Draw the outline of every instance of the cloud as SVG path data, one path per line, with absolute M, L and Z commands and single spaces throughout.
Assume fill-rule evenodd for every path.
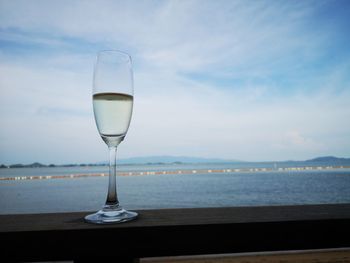
M 334 58 L 328 43 L 338 43 L 340 37 L 326 28 L 325 23 L 316 19 L 315 14 L 324 7 L 323 3 L 310 1 L 298 2 L 274 2 L 260 1 L 248 4 L 244 1 L 123 1 L 67 1 L 59 2 L 37 1 L 0 1 L 0 42 L 0 121 L 4 124 L 0 136 L 0 160 L 8 162 L 20 161 L 75 162 L 92 162 L 104 159 L 106 150 L 94 125 L 91 102 L 92 67 L 96 50 L 116 47 L 132 54 L 135 72 L 135 104 L 133 118 L 127 138 L 121 146 L 120 157 L 128 157 L 142 155 L 190 155 L 251 160 L 303 159 L 325 154 L 349 155 L 350 143 L 350 126 L 345 120 L 350 119 L 349 94 L 349 57 L 337 55 L 334 59 L 326 60 L 327 56 Z M 34 153 L 16 155 L 24 147 Z M 310 21 L 318 26 L 310 28 Z M 26 136 L 22 136 L 24 128 Z
M 315 142 L 312 140 L 302 135 L 301 134 L 299 131 L 293 130 L 292 131 L 288 131 L 286 134 L 287 143 L 288 143 L 294 146 L 306 147 L 310 146 L 314 147 L 315 146 Z
M 45 39 L 50 45 L 54 41 L 62 44 L 62 37 L 81 38 L 88 42 L 102 42 L 106 45 L 116 45 L 126 46 L 140 56 L 163 67 L 167 65 L 175 66 L 179 69 L 195 69 L 202 68 L 208 65 L 219 64 L 224 67 L 228 65 L 235 65 L 240 66 L 247 61 L 267 62 L 271 57 L 271 53 L 278 56 L 291 47 L 298 49 L 309 48 L 310 43 L 319 42 L 311 40 L 318 36 L 312 35 L 312 31 L 300 32 L 306 19 L 317 5 L 313 2 L 299 3 L 272 3 L 263 1 L 252 4 L 247 4 L 243 1 L 225 1 L 217 3 L 198 1 L 147 1 L 143 2 L 87 1 L 68 1 L 58 2 L 34 1 L 30 3 L 23 1 L 2 2 L 0 22 L 3 28 L 16 28 L 37 34 L 37 41 L 44 39 L 38 32 L 50 35 L 51 39 Z M 16 37 L 20 38 L 17 31 Z
M 337 141 L 337 134 L 347 137 L 350 127 L 344 120 L 350 117 L 350 110 L 347 104 L 350 92 L 346 91 L 339 94 L 315 93 L 312 98 L 309 94 L 275 97 L 267 102 L 261 99 L 259 94 L 252 96 L 251 94 L 233 90 L 219 91 L 213 87 L 192 87 L 184 90 L 178 89 L 172 90 L 171 86 L 164 94 L 154 94 L 144 95 L 136 101 L 134 119 L 131 126 L 129 145 L 133 143 L 132 148 L 137 148 L 137 144 L 143 145 L 141 154 L 151 153 L 155 154 L 160 151 L 175 154 L 181 149 L 190 155 L 215 156 L 219 155 L 228 158 L 239 158 L 249 160 L 278 160 L 288 158 L 301 159 L 311 157 L 320 153 L 335 152 L 339 154 L 345 152 L 349 143 L 345 141 L 340 145 Z M 143 137 L 137 138 L 136 133 L 142 130 Z M 181 86 L 177 83 L 171 84 L 175 86 Z M 190 81 L 185 87 L 190 87 Z
M 349 90 L 334 93 L 328 88 L 335 79 L 332 73 L 328 81 L 324 78 L 324 91 L 320 90 L 311 97 L 306 94 L 295 94 L 291 96 L 275 96 L 266 98 L 266 89 L 254 86 L 244 89 L 218 89 L 214 86 L 186 79 L 174 74 L 163 75 L 152 79 L 153 74 L 149 72 L 135 75 L 135 104 L 133 118 L 127 138 L 121 146 L 120 157 L 147 155 L 170 154 L 177 155 L 181 154 L 208 157 L 220 157 L 236 159 L 258 160 L 300 159 L 312 157 L 320 152 L 345 153 L 349 146 L 350 126 L 345 120 L 350 118 L 350 110 L 348 104 Z M 1 154 L 3 160 L 14 158 L 23 147 L 37 153 L 26 159 L 35 158 L 45 158 L 52 163 L 57 159 L 63 162 L 100 160 L 105 158 L 105 147 L 100 139 L 94 124 L 91 105 L 91 74 L 47 67 L 30 68 L 25 66 L 11 65 L 4 65 L 0 68 L 1 76 L 1 92 L 7 96 L 0 96 L 1 120 L 4 128 L 0 134 Z M 20 136 L 24 128 L 26 136 Z M 15 135 L 17 143 L 12 143 Z

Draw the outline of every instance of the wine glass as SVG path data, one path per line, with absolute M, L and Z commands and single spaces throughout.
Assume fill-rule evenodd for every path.
M 128 130 L 132 114 L 133 104 L 133 75 L 131 57 L 126 53 L 115 50 L 105 50 L 98 53 L 94 69 L 93 86 L 93 106 L 96 125 L 99 132 L 103 140 L 108 145 L 110 158 L 109 167 L 109 182 L 107 198 L 105 205 L 98 212 L 86 216 L 85 221 L 91 223 L 100 224 L 119 223 L 132 220 L 137 217 L 137 213 L 125 210 L 119 203 L 117 195 L 116 182 L 116 153 L 117 147 L 123 140 Z

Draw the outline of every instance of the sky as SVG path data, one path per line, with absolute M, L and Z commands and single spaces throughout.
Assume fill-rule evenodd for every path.
M 30 1 L 0 0 L 0 164 L 43 162 L 49 164 L 101 162 L 107 159 L 108 152 L 95 127 L 91 98 L 93 66 L 97 51 L 107 49 L 117 49 L 129 53 L 133 59 L 134 77 L 134 111 L 128 134 L 118 150 L 119 158 L 162 155 L 189 156 L 257 161 L 303 160 L 319 156 L 331 155 L 350 158 L 350 1 L 335 0 L 331 1 L 233 1 L 181 1 Z

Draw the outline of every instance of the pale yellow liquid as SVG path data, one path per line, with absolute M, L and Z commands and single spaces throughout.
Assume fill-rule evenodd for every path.
M 102 136 L 106 137 L 125 136 L 129 127 L 130 122 L 132 114 L 133 102 L 133 96 L 125 94 L 117 93 L 99 93 L 93 95 L 93 105 L 96 124 L 99 132 Z

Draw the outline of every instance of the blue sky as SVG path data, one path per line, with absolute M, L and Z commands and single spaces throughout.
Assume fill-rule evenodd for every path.
M 96 162 L 107 158 L 106 147 L 98 135 L 93 118 L 91 98 L 92 70 L 96 52 L 102 49 L 117 49 L 127 51 L 133 57 L 135 80 L 135 104 L 132 122 L 126 140 L 120 145 L 119 158 L 156 155 L 178 155 L 259 161 L 296 159 L 301 160 L 323 155 L 350 156 L 350 1 L 46 1 L 0 1 L 0 119 L 1 123 L 0 142 L 0 163 L 28 163 L 36 161 L 47 163 Z

